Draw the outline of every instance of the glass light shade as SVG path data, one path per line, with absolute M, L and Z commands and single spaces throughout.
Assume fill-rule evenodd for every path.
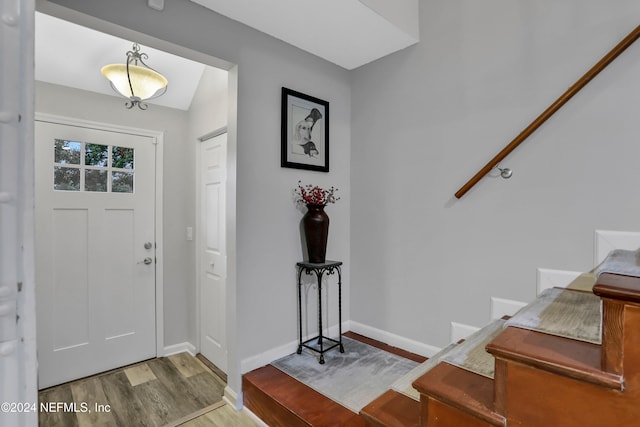
M 129 64 L 129 74 L 134 93 L 132 93 L 127 74 L 127 68 L 126 64 L 111 64 L 102 67 L 101 72 L 111 83 L 114 89 L 127 98 L 145 100 L 161 95 L 166 89 L 168 82 L 165 77 L 151 69 L 135 65 Z

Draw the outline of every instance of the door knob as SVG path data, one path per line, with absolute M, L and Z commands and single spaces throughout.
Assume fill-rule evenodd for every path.
M 142 261 L 137 263 L 139 264 L 143 264 L 147 265 L 152 264 L 153 261 L 151 257 L 147 257 Z
M 153 246 L 154 245 L 150 242 L 146 242 L 145 244 L 144 242 L 144 248 L 148 250 L 152 248 Z

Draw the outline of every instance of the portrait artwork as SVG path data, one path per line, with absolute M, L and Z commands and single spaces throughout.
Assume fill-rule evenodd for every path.
M 281 166 L 292 168 L 312 170 L 325 172 L 329 172 L 329 103 L 325 101 L 282 87 L 282 129 Z

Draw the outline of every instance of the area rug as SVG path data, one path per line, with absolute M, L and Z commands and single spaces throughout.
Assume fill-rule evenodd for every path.
M 391 384 L 419 364 L 418 363 L 379 349 L 358 341 L 343 337 L 344 353 L 340 353 L 336 348 L 324 354 L 325 364 L 319 364 L 317 354 L 305 349 L 301 355 L 293 354 L 270 363 L 275 367 L 327 397 L 356 413 L 373 400 L 391 388 Z
M 563 337 L 597 344 L 601 344 L 601 299 L 592 293 L 587 292 L 567 290 L 558 288 L 545 289 L 535 301 L 520 310 L 510 319 L 506 322 L 506 326 L 513 326 Z
M 597 266 L 596 273 L 597 278 L 604 273 L 610 273 L 631 276 L 640 277 L 640 250 L 627 250 L 617 249 L 610 252 L 601 265 Z
M 499 334 L 503 331 L 505 322 L 503 319 L 497 319 L 466 338 L 464 342 L 458 345 L 442 358 L 442 361 L 461 368 L 478 374 L 493 379 L 494 375 L 495 365 L 494 357 L 485 350 L 486 345 L 494 339 Z
M 596 282 L 596 277 L 594 271 L 589 271 L 591 272 L 586 272 L 581 274 L 572 281 L 567 285 L 566 289 L 582 291 L 587 292 L 592 292 L 594 286 Z
M 458 343 L 452 343 L 431 357 L 426 361 L 420 364 L 407 373 L 392 384 L 392 389 L 405 395 L 417 401 L 420 401 L 420 394 L 412 385 L 413 382 L 429 371 L 434 367 L 441 362 L 442 358 L 450 352 Z

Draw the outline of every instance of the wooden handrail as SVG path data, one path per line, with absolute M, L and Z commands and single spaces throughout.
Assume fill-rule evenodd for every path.
M 627 36 L 610 51 L 596 64 L 573 85 L 541 114 L 488 163 L 462 187 L 455 193 L 455 197 L 459 199 L 465 194 L 519 145 L 567 102 L 587 84 L 640 37 L 640 26 L 638 26 Z

